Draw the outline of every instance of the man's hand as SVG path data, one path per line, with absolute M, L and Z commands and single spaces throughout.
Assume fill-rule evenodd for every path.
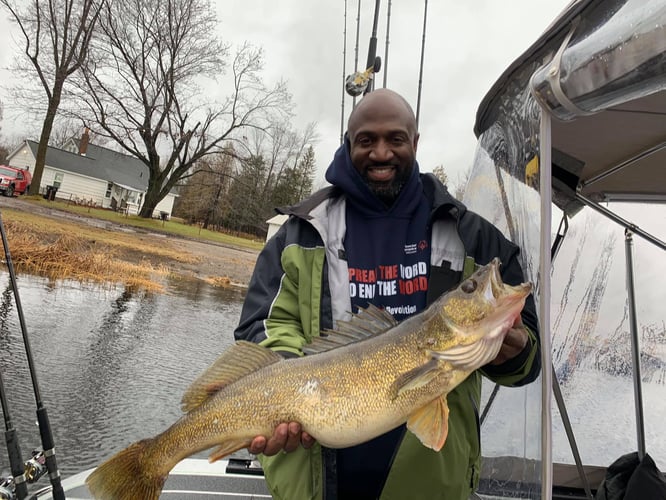
M 488 364 L 493 365 L 499 365 L 515 357 L 522 352 L 528 341 L 528 333 L 523 324 L 520 315 L 519 315 L 511 328 L 506 335 L 502 345 L 496 358 Z
M 276 455 L 279 451 L 291 452 L 297 449 L 300 443 L 306 450 L 314 444 L 315 439 L 306 432 L 302 430 L 301 424 L 296 422 L 282 423 L 275 428 L 273 435 L 269 438 L 262 436 L 255 437 L 247 450 L 253 454 L 263 454 L 267 456 L 271 456 Z

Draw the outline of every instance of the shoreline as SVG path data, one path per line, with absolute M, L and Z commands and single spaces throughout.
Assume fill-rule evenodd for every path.
M 71 227 L 71 234 L 87 238 L 95 245 L 97 235 L 100 240 L 111 237 L 119 250 L 114 258 L 129 264 L 151 266 L 155 269 L 165 268 L 169 274 L 202 280 L 214 286 L 246 288 L 248 284 L 259 252 L 244 248 L 204 241 L 139 230 L 125 225 L 69 213 L 48 207 L 42 207 L 20 199 L 0 196 L 0 214 L 3 221 L 14 221 L 11 211 L 22 212 L 27 216 L 58 221 L 60 231 L 50 227 L 40 228 L 39 240 L 52 242 L 62 234 L 62 227 Z M 8 230 L 7 238 L 11 249 L 13 245 L 11 235 Z M 14 261 L 14 250 L 10 250 Z

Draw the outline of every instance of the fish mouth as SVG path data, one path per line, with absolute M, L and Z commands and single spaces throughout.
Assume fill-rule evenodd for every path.
M 500 345 L 509 330 L 516 322 L 519 318 L 527 297 L 532 291 L 533 287 L 531 283 L 527 282 L 516 285 L 510 285 L 503 282 L 499 270 L 501 263 L 497 257 L 490 264 L 490 273 L 485 294 L 486 298 L 494 310 L 494 313 L 485 320 L 489 323 L 496 325 L 486 337 L 482 341 L 492 341 L 499 340 Z
M 490 269 L 489 284 L 486 290 L 486 297 L 492 305 L 500 305 L 503 307 L 509 307 L 513 304 L 523 301 L 532 291 L 532 283 L 526 282 L 516 285 L 511 285 L 504 283 L 499 271 L 501 264 L 499 258 L 495 257 L 490 263 Z

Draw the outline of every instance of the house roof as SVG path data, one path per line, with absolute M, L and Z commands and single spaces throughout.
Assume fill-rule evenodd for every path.
M 268 224 L 272 224 L 281 225 L 289 218 L 289 215 L 283 214 L 277 214 L 271 218 L 266 221 Z
M 92 144 L 88 144 L 85 156 L 62 149 L 49 146 L 47 150 L 45 164 L 50 167 L 108 181 L 140 191 L 146 191 L 148 184 L 149 172 L 147 166 L 137 159 L 109 149 Z M 33 155 L 36 156 L 38 143 L 31 140 L 25 140 Z

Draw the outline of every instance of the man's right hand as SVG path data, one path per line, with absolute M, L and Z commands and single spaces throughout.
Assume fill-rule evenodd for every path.
M 302 430 L 301 424 L 297 422 L 291 422 L 289 423 L 281 423 L 275 429 L 273 435 L 269 438 L 262 436 L 255 437 L 248 448 L 248 451 L 253 454 L 263 454 L 267 456 L 272 456 L 282 451 L 287 452 L 291 452 L 297 449 L 300 443 L 305 449 L 310 448 L 316 440 L 306 432 Z

